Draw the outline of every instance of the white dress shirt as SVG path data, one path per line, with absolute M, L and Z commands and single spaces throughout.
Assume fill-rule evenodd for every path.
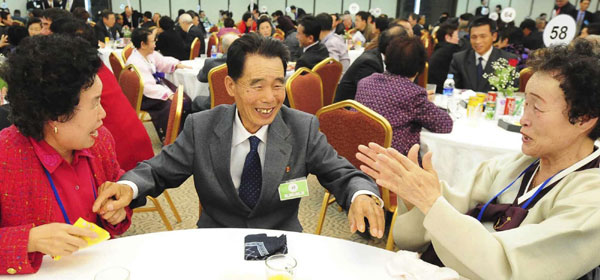
M 268 135 L 269 124 L 260 128 L 256 133 L 252 134 L 246 130 L 241 121 L 238 110 L 236 108 L 235 118 L 232 129 L 232 134 L 230 166 L 230 170 L 231 178 L 234 184 L 236 191 L 239 191 L 243 169 L 246 157 L 250 149 L 250 144 L 248 138 L 255 135 L 261 141 L 258 146 L 258 152 L 261 164 L 261 169 L 264 173 L 264 162 L 266 151 L 266 146 Z M 356 197 L 363 194 L 377 197 L 379 199 L 381 207 L 383 207 L 383 201 L 380 197 L 369 191 L 363 190 L 359 190 L 352 195 L 351 202 L 353 202 Z M 136 184 L 130 181 L 124 180 L 116 183 L 128 185 L 133 189 L 133 199 L 136 199 L 138 195 L 138 189 Z
M 482 55 L 479 55 L 476 51 L 475 54 L 476 58 L 475 63 L 477 66 L 479 63 L 479 58 L 482 57 L 483 57 L 482 64 L 482 69 L 485 69 L 486 66 L 490 56 L 493 49 L 493 45 L 487 52 Z

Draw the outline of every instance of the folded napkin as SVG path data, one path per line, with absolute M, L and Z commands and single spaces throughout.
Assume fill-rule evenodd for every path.
M 264 234 L 245 235 L 245 252 L 244 256 L 245 260 L 265 260 L 270 256 L 276 254 L 284 254 L 288 253 L 287 242 L 286 235 L 282 234 L 281 236 L 277 237 L 273 236 L 273 237 Z
M 419 280 L 423 279 L 431 280 L 435 279 L 444 280 L 456 280 L 460 278 L 459 274 L 455 271 L 446 267 L 439 267 L 421 260 L 417 253 L 413 252 L 400 250 L 395 255 L 387 264 L 386 267 L 389 275 L 397 279 L 402 279 Z

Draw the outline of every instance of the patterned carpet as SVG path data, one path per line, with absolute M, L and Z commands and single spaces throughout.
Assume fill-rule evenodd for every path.
M 167 217 L 173 226 L 174 230 L 189 229 L 196 228 L 196 224 L 198 217 L 198 198 L 193 183 L 192 176 L 178 188 L 169 190 L 169 193 L 182 219 L 182 223 L 176 223 L 176 219 L 162 194 L 158 199 L 166 213 Z M 338 212 L 337 203 L 329 206 L 321 235 L 344 239 L 383 248 L 385 247 L 386 236 L 381 239 L 372 238 L 369 240 L 365 239 L 359 235 L 350 233 L 348 220 L 345 212 Z M 317 225 L 317 222 L 324 191 L 315 176 L 311 175 L 308 178 L 310 196 L 301 199 L 299 213 L 299 218 L 305 233 L 314 233 Z M 133 222 L 130 228 L 123 236 L 128 236 L 154 232 L 165 231 L 166 229 L 157 212 L 146 212 L 144 213 L 135 213 L 133 217 Z M 148 132 L 153 142 L 155 153 L 160 152 L 160 145 L 154 129 L 151 123 L 145 123 Z M 151 202 L 146 206 L 152 206 Z

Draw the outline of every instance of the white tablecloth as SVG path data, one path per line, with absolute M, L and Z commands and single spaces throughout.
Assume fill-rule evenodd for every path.
M 64 257 L 57 262 L 45 255 L 41 268 L 38 273 L 31 275 L 0 277 L 10 279 L 94 279 L 95 274 L 107 268 L 119 266 L 130 270 L 130 280 L 155 279 L 265 279 L 265 261 L 244 261 L 244 236 L 248 234 L 265 233 L 271 236 L 286 234 L 289 252 L 298 262 L 296 280 L 315 279 L 392 279 L 387 274 L 385 265 L 394 254 L 393 252 L 345 240 L 302 233 L 252 229 L 194 229 L 146 234 L 112 240 L 81 250 L 73 255 Z
M 171 82 L 176 86 L 181 84 L 184 85 L 184 90 L 187 95 L 193 100 L 196 96 L 209 96 L 209 88 L 208 83 L 202 83 L 197 79 L 197 75 L 203 66 L 206 59 L 205 57 L 201 57 L 194 60 L 189 60 L 181 61 L 182 64 L 192 67 L 192 69 L 177 69 L 174 73 L 170 74 L 166 74 L 165 78 Z
M 452 187 L 460 188 L 460 180 L 470 175 L 473 170 L 482 162 L 495 156 L 511 153 L 519 153 L 521 150 L 521 134 L 505 130 L 497 126 L 497 121 L 490 121 L 482 119 L 477 121 L 473 121 L 465 118 L 462 118 L 454 122 L 453 129 L 450 134 L 440 134 L 434 133 L 424 130 L 421 133 L 421 144 L 425 151 L 432 151 L 433 155 L 433 165 L 438 174 L 439 178 L 448 182 Z
M 111 52 L 115 52 L 121 59 L 122 50 L 124 49 L 101 48 L 98 49 L 98 50 L 102 59 L 102 60 L 106 66 L 111 70 L 109 71 L 113 71 L 110 63 L 109 58 Z
M 361 48 L 357 50 L 349 50 L 348 52 L 350 60 L 350 64 L 351 64 L 364 52 L 364 48 Z

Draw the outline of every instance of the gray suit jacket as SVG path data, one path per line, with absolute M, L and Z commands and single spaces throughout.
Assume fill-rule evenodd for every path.
M 197 79 L 201 82 L 204 83 L 208 83 L 208 74 L 213 68 L 221 65 L 226 63 L 227 61 L 227 53 L 220 58 L 212 58 L 206 59 L 202 69 L 201 69 L 197 75 Z
M 470 47 L 468 50 L 462 51 L 454 54 L 450 66 L 448 73 L 454 74 L 455 87 L 459 89 L 471 89 L 477 92 L 482 92 L 486 93 L 490 91 L 491 87 L 487 79 L 483 79 L 479 80 L 477 76 L 477 65 L 475 57 L 475 51 Z M 517 56 L 511 53 L 495 48 L 493 48 L 489 58 L 485 66 L 484 73 L 493 73 L 492 63 L 500 58 L 511 59 L 517 59 Z M 515 87 L 519 87 L 517 78 L 514 82 Z
M 277 187 L 283 182 L 305 176 L 311 173 L 317 176 L 320 183 L 335 196 L 339 204 L 348 210 L 353 194 L 359 190 L 367 190 L 379 194 L 375 184 L 369 177 L 355 168 L 344 158 L 340 157 L 319 130 L 319 123 L 315 116 L 283 106 L 271 125 L 269 126 L 260 198 L 255 208 L 251 209 L 243 203 L 234 187 L 230 174 L 230 158 L 235 105 L 221 105 L 210 110 L 188 115 L 184 127 L 174 144 L 164 147 L 161 153 L 153 158 L 143 162 L 120 179 L 134 182 L 138 186 L 139 192 L 138 198 L 131 202 L 132 207 L 145 205 L 145 195 L 159 196 L 165 188 L 177 187 L 193 174 L 195 186 L 203 207 L 203 212 L 197 224 L 199 228 L 219 227 L 260 228 L 299 231 L 303 230 L 297 217 L 300 199 L 280 201 Z

